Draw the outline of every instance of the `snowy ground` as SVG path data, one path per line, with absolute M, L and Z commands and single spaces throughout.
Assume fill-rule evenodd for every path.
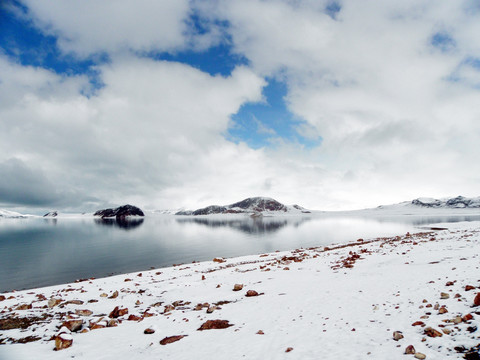
M 462 349 L 469 349 L 480 344 L 480 307 L 474 307 L 474 299 L 480 291 L 480 222 L 445 224 L 448 229 L 388 238 L 359 241 L 347 245 L 297 250 L 191 264 L 45 288 L 0 294 L 0 359 L 219 359 L 414 359 L 414 355 L 403 355 L 407 346 L 412 345 L 428 359 L 463 359 Z M 64 322 L 72 328 L 76 323 L 79 329 L 71 333 L 72 347 L 54 352 L 56 334 L 70 330 L 61 327 Z M 197 330 L 208 320 L 226 320 L 230 326 L 223 329 Z M 178 335 L 186 336 L 165 346 L 159 343 L 162 339 Z M 402 332 L 403 339 L 393 340 L 394 331 Z M 257 291 L 259 296 L 246 296 L 248 290 Z M 235 284 L 243 284 L 242 290 L 233 291 Z M 153 334 L 143 333 L 148 328 L 154 330 Z

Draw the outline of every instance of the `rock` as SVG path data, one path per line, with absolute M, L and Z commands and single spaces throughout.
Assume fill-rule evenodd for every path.
M 444 285 L 447 286 L 453 286 L 454 284 L 454 282 L 453 281 L 449 281 Z
M 119 321 L 115 319 L 112 319 L 108 321 L 107 326 L 108 327 L 117 327 L 119 323 Z
M 48 307 L 51 308 L 55 307 L 56 306 L 62 302 L 62 300 L 60 299 L 52 298 L 48 300 Z
M 466 315 L 462 317 L 462 321 L 465 322 L 469 321 L 473 319 L 473 315 L 471 314 L 466 314 Z
M 480 293 L 477 293 L 475 297 L 473 302 L 474 304 L 474 306 L 480 306 Z
M 214 257 L 213 262 L 221 263 L 226 262 L 226 260 L 222 258 L 215 258 Z
M 105 328 L 107 327 L 107 321 L 103 320 L 101 320 L 99 321 L 90 323 L 90 325 L 89 327 L 91 330 Z
M 473 290 L 477 287 L 470 285 L 466 285 L 465 287 L 465 291 L 468 291 Z
M 206 313 L 212 313 L 216 310 L 216 306 L 210 306 L 206 311 Z
M 119 294 L 118 291 L 115 291 L 109 298 L 109 299 L 113 299 L 117 298 Z
M 430 337 L 442 337 L 443 335 L 442 333 L 435 329 L 431 327 L 428 327 L 424 329 L 424 334 Z
M 108 297 L 108 294 L 104 293 L 100 294 L 100 297 Z
M 61 325 L 64 326 L 68 329 L 73 332 L 79 331 L 82 327 L 83 323 L 83 320 L 79 319 L 77 320 L 70 320 L 66 321 Z
M 73 304 L 76 305 L 82 305 L 84 302 L 80 300 L 68 300 L 70 301 L 66 301 L 63 305 Z
M 412 322 L 412 326 L 424 326 L 425 324 L 425 323 L 421 321 L 417 321 L 413 323 Z
M 137 321 L 142 320 L 142 317 L 132 314 L 130 315 L 129 316 L 127 320 L 130 321 Z
M 462 322 L 462 317 L 458 316 L 453 319 L 452 320 L 453 323 L 458 324 Z
M 448 311 L 446 307 L 444 306 L 442 306 L 439 310 L 440 311 L 437 313 L 442 314 L 448 313 Z
M 224 329 L 234 325 L 233 324 L 229 324 L 229 320 L 220 320 L 216 319 L 218 320 L 209 320 L 202 324 L 200 328 L 196 329 L 199 331 L 214 329 Z
M 404 337 L 401 331 L 394 331 L 393 334 L 393 338 L 396 342 L 397 341 L 401 339 L 404 338 Z
M 58 212 L 56 211 L 53 211 L 49 212 L 43 215 L 43 217 L 56 217 L 58 216 Z
M 23 304 L 18 306 L 14 309 L 17 310 L 25 310 L 32 309 L 32 305 L 30 304 Z
M 441 292 L 440 297 L 442 299 L 449 299 L 450 295 L 447 293 Z
M 414 354 L 414 357 L 417 359 L 426 359 L 426 355 L 422 353 L 418 352 Z
M 416 352 L 416 351 L 413 345 L 408 345 L 405 350 L 405 354 L 415 354 Z
M 115 307 L 109 315 L 110 318 L 117 318 L 122 316 L 128 314 L 128 308 L 121 309 L 117 306 L 118 307 Z
M 90 310 L 84 309 L 79 309 L 75 310 L 76 315 L 83 316 L 90 316 L 94 313 Z
M 147 328 L 144 330 L 144 334 L 154 334 L 155 332 L 155 330 L 151 328 Z
M 187 336 L 188 335 L 176 335 L 178 336 L 174 336 L 166 337 L 160 341 L 161 346 L 162 345 L 165 345 L 178 341 Z
M 442 328 L 442 332 L 447 335 L 449 335 L 451 332 L 451 330 L 447 328 Z
M 261 330 L 260 330 L 255 334 L 264 335 L 264 332 Z
M 233 291 L 239 291 L 243 289 L 243 284 L 235 284 L 233 288 Z
M 73 343 L 73 337 L 69 334 L 61 333 L 55 337 L 55 350 L 57 350 L 57 351 L 65 349 L 71 347 Z
M 127 204 L 116 208 L 114 209 L 109 209 L 99 210 L 94 213 L 94 216 L 99 216 L 102 218 L 106 218 L 115 217 L 118 219 L 124 218 L 127 216 L 142 216 L 143 218 L 144 214 L 143 211 L 137 207 L 130 205 Z
M 7 298 L 5 296 L 1 295 L 0 296 L 0 301 L 3 301 Z
M 250 297 L 259 296 L 259 293 L 257 291 L 253 290 L 248 290 L 246 294 L 245 295 L 246 297 Z
M 293 347 L 288 347 L 285 351 L 286 353 L 290 352 L 294 350 Z

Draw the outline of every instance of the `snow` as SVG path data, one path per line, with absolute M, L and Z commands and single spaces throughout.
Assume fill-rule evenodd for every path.
M 435 225 L 449 229 L 413 234 L 400 234 L 396 237 L 357 241 L 345 245 L 295 250 L 190 264 L 50 287 L 3 294 L 6 300 L 0 301 L 0 319 L 11 318 L 17 319 L 45 314 L 53 317 L 24 329 L 0 330 L 0 337 L 7 345 L 0 346 L 0 359 L 64 359 L 68 358 L 83 359 L 207 359 L 407 359 L 403 352 L 410 343 L 428 359 L 463 358 L 452 349 L 457 346 L 473 347 L 479 343 L 478 331 L 470 333 L 467 329 L 480 326 L 480 309 L 472 307 L 475 295 L 479 292 L 480 221 Z M 118 326 L 73 333 L 73 347 L 53 352 L 54 342 L 48 340 L 58 332 L 67 314 L 86 308 L 94 313 L 84 317 L 84 329 L 92 322 L 111 320 L 108 316 L 117 305 L 121 309 L 128 308 L 128 314 L 120 317 Z M 438 330 L 452 330 L 451 334 L 436 338 L 425 336 L 422 326 L 411 326 L 418 320 Z M 225 329 L 197 330 L 205 321 L 214 319 L 227 320 L 234 325 Z M 18 339 L 36 335 L 42 340 L 21 344 L 12 344 L 10 339 Z M 187 335 L 179 341 L 161 346 L 159 340 L 175 335 Z M 471 313 L 474 319 L 456 324 L 444 321 Z M 126 321 L 130 314 L 153 314 L 138 321 Z M 48 309 L 48 298 L 63 299 L 59 305 Z M 404 338 L 398 341 L 393 340 L 393 331 L 402 331 Z M 440 315 L 435 305 L 446 306 L 448 312 Z M 245 297 L 247 290 L 256 290 L 260 296 Z M 144 335 L 145 328 L 155 328 L 155 334 Z M 242 291 L 233 291 L 234 284 L 244 284 Z M 217 309 L 207 314 L 206 309 L 217 303 Z M 15 310 L 22 305 L 32 305 L 31 309 Z M 450 295 L 448 299 L 441 299 L 442 291 Z M 466 291 L 466 285 L 475 286 L 474 290 Z M 73 303 L 68 300 L 81 300 L 84 304 Z
M 1 209 L 0 210 L 0 218 L 22 218 L 27 216 L 20 213 L 12 211 Z

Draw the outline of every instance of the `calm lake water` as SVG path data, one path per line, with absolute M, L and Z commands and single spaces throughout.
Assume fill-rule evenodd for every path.
M 303 247 L 322 246 L 381 236 L 404 234 L 408 231 L 418 231 L 418 227 L 441 222 L 480 221 L 480 216 L 437 216 L 433 217 L 403 216 L 366 218 L 358 217 L 331 217 L 315 216 L 307 217 L 261 218 L 237 217 L 227 218 L 183 217 L 166 215 L 149 217 L 138 221 L 123 222 L 88 219 L 47 219 L 39 218 L 17 219 L 0 219 L 0 292 L 67 283 L 81 278 L 100 277 L 116 274 L 146 270 L 152 267 L 166 267 L 175 264 L 209 260 L 215 257 L 229 257 L 292 249 Z

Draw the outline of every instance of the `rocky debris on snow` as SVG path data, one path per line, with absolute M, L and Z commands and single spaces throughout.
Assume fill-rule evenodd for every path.
M 83 320 L 79 319 L 72 319 L 66 321 L 60 326 L 65 327 L 70 331 L 73 332 L 80 331 L 83 325 Z
M 118 307 L 120 306 L 116 306 L 109 315 L 110 318 L 117 318 L 125 315 L 128 314 L 128 308 L 124 308 L 122 309 Z
M 166 345 L 180 340 L 187 336 L 188 335 L 178 335 L 174 336 L 166 337 L 160 341 L 161 346 L 162 345 Z
M 474 306 L 480 306 L 480 293 L 477 293 L 473 301 Z
M 247 297 L 252 297 L 259 296 L 259 293 L 257 291 L 253 290 L 248 290 L 245 295 Z
M 400 331 L 394 331 L 393 334 L 393 338 L 396 342 L 397 341 L 404 338 L 404 336 L 402 332 Z
M 55 337 L 55 350 L 62 350 L 71 347 L 73 343 L 73 338 L 70 334 L 62 333 Z
M 233 326 L 233 324 L 229 324 L 229 320 L 220 320 L 216 319 L 218 320 L 209 320 L 202 324 L 200 328 L 196 329 L 200 331 L 214 329 L 224 329 Z
M 49 212 L 43 215 L 43 217 L 56 217 L 58 216 L 58 212 L 56 211 L 53 211 Z
M 235 284 L 233 288 L 233 291 L 241 291 L 243 288 L 243 284 Z
M 418 359 L 426 359 L 426 355 L 422 353 L 418 352 L 417 351 L 414 355 L 415 358 Z
M 290 352 L 294 350 L 293 347 L 288 347 L 285 351 L 286 353 Z
M 98 216 L 102 218 L 111 218 L 115 217 L 116 219 L 120 219 L 124 218 L 128 216 L 144 216 L 144 212 L 139 208 L 132 205 L 127 204 L 116 208 L 112 208 L 101 210 L 96 211 L 93 216 Z
M 154 329 L 150 327 L 151 328 L 147 328 L 144 330 L 144 334 L 153 334 L 155 333 L 155 329 Z
M 404 353 L 407 354 L 415 354 L 416 352 L 416 351 L 413 345 L 408 345 L 406 348 Z
M 62 300 L 60 299 L 52 298 L 48 300 L 48 307 L 51 308 L 55 307 L 56 306 L 62 302 Z

